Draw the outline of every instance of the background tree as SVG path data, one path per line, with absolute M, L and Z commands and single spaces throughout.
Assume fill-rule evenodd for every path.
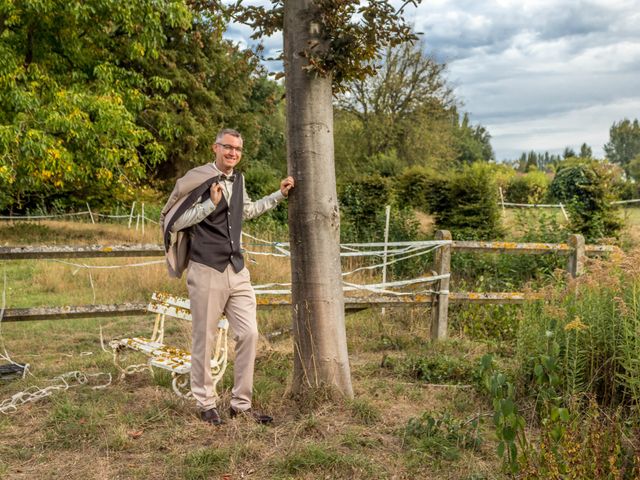
M 570 147 L 565 147 L 564 152 L 563 150 L 562 158 L 565 159 L 573 158 L 577 158 L 578 156 L 575 151 Z
M 626 173 L 630 175 L 629 165 L 634 157 L 640 154 L 640 125 L 637 119 L 631 121 L 627 118 L 617 123 L 614 123 L 610 129 L 610 138 L 608 143 L 603 146 L 608 160 L 623 167 Z
M 593 158 L 593 153 L 592 148 L 585 143 L 583 143 L 580 149 L 579 158 Z
M 82 204 L 86 201 L 99 203 L 132 190 L 145 171 L 164 159 L 165 151 L 149 131 L 136 124 L 136 115 L 144 107 L 145 97 L 141 90 L 148 81 L 129 65 L 144 57 L 155 58 L 164 41 L 163 24 L 179 30 L 188 26 L 191 14 L 182 0 L 116 2 L 47 0 L 39 2 L 4 0 L 0 12 L 0 173 L 2 210 L 19 211 L 47 203 L 63 207 Z
M 527 172 L 531 170 L 538 170 L 551 173 L 551 172 L 555 171 L 556 165 L 562 161 L 562 156 L 555 154 L 551 154 L 548 152 L 540 153 L 533 151 L 523 152 L 518 159 L 506 162 L 507 164 L 511 164 L 516 171 L 521 172 Z
M 628 171 L 631 178 L 636 179 L 640 179 L 640 153 L 633 157 L 630 161 L 628 167 Z
M 156 59 L 142 59 L 137 66 L 145 77 L 155 79 L 148 83 L 144 92 L 149 99 L 138 117 L 138 123 L 151 131 L 156 139 L 165 149 L 167 156 L 154 173 L 169 183 L 193 166 L 204 164 L 211 159 L 210 147 L 218 130 L 225 125 L 242 131 L 247 150 L 241 168 L 246 170 L 250 164 L 258 162 L 257 169 L 278 176 L 286 170 L 282 100 L 283 88 L 270 79 L 252 50 L 244 50 L 222 37 L 227 21 L 226 13 L 215 0 L 189 2 L 193 17 L 189 30 L 179 31 L 166 25 L 163 32 L 167 40 Z
M 369 158 L 380 152 L 388 152 L 394 149 L 401 157 L 412 156 L 402 139 L 415 124 L 415 118 L 433 115 L 450 117 L 450 110 L 454 105 L 454 97 L 451 89 L 447 84 L 443 75 L 446 67 L 423 53 L 424 45 L 420 42 L 413 42 L 386 49 L 377 75 L 357 78 L 345 85 L 342 93 L 338 96 L 337 105 L 340 110 L 357 120 L 361 128 L 359 138 L 350 140 L 359 140 L 359 155 L 365 158 Z
M 457 159 L 459 164 L 469 164 L 480 161 L 488 162 L 494 159 L 494 153 L 490 141 L 491 137 L 486 128 L 480 125 L 473 126 L 470 121 L 468 114 L 464 113 L 462 121 L 459 125 L 455 124 L 454 136 L 456 143 Z
M 39 207 L 72 209 L 89 202 L 97 206 L 129 202 L 144 178 L 168 179 L 167 185 L 190 167 L 210 161 L 210 146 L 216 131 L 225 124 L 242 130 L 248 142 L 245 165 L 257 161 L 261 171 L 275 177 L 284 172 L 284 117 L 281 103 L 283 88 L 269 79 L 254 55 L 221 38 L 227 22 L 217 2 L 172 0 L 119 2 L 46 0 L 42 2 L 4 1 L 0 9 L 0 168 L 0 210 L 18 212 Z M 248 185 L 254 191 L 255 182 Z
M 453 92 L 445 77 L 446 65 L 436 61 L 425 53 L 422 42 L 412 42 L 386 49 L 376 76 L 355 79 L 344 86 L 336 101 L 336 158 L 340 174 L 350 176 L 360 173 L 370 174 L 397 175 L 404 168 L 414 165 L 427 165 L 440 168 L 493 158 L 488 132 L 481 126 L 472 126 L 467 115 L 459 116 Z M 375 60 L 370 63 L 374 66 L 379 62 Z

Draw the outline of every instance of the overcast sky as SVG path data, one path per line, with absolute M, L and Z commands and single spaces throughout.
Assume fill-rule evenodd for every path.
M 603 146 L 608 140 L 610 125 L 625 118 L 640 118 L 640 0 L 424 0 L 418 8 L 407 9 L 407 17 L 423 35 L 426 51 L 448 64 L 447 77 L 474 123 L 480 123 L 489 130 L 497 160 L 516 158 L 524 151 L 560 153 L 568 146 L 578 150 L 583 141 L 591 146 L 596 157 L 604 157 Z M 227 37 L 240 41 L 248 37 L 248 29 L 232 25 Z M 275 37 L 266 41 L 267 50 L 281 50 L 281 38 Z

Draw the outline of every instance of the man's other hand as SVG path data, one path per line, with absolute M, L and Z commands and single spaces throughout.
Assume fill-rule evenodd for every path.
M 222 188 L 220 184 L 216 182 L 211 185 L 210 190 L 210 197 L 215 207 L 216 205 L 216 208 L 221 199 L 223 194 L 222 192 Z
M 294 181 L 293 177 L 289 176 L 288 177 L 282 180 L 280 186 L 280 190 L 282 194 L 286 197 L 288 197 L 288 194 L 291 189 L 294 188 Z

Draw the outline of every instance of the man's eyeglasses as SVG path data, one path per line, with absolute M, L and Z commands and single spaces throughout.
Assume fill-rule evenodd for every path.
M 237 147 L 227 144 L 215 143 L 220 146 L 225 150 L 228 151 L 234 151 L 234 150 L 239 154 L 241 154 L 243 152 L 243 148 L 241 147 Z

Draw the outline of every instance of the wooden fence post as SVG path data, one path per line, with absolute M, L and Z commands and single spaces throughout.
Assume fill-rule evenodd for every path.
M 437 293 L 432 304 L 431 333 L 431 339 L 435 340 L 447 338 L 448 322 L 448 312 L 450 279 L 447 277 L 434 283 Z M 436 275 L 450 274 L 451 250 L 451 244 L 439 246 L 435 253 L 435 267 Z M 446 230 L 438 230 L 435 235 L 435 240 L 452 240 L 451 233 Z
M 571 234 L 568 239 L 568 244 L 572 250 L 569 255 L 567 269 L 572 278 L 575 278 L 582 274 L 584 270 L 584 264 L 586 256 L 585 249 L 585 240 L 583 236 L 579 234 Z

